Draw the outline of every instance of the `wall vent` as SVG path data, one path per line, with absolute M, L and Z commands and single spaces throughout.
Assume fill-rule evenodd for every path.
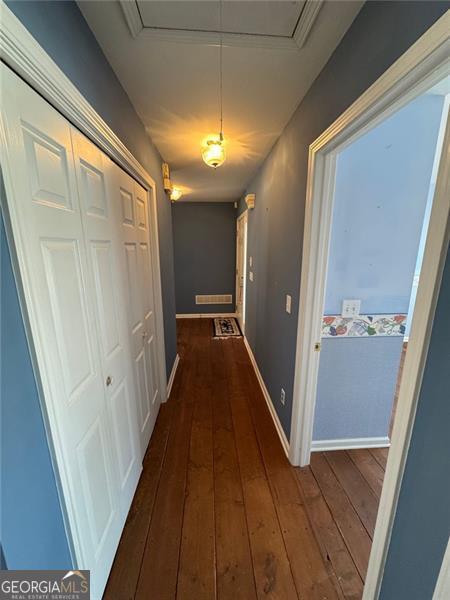
M 197 305 L 202 304 L 200 305 L 219 304 L 232 304 L 232 294 L 224 294 L 220 295 L 195 295 L 195 301 Z

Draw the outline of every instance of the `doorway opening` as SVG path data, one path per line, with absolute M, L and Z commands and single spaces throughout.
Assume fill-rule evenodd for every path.
M 246 211 L 237 218 L 236 233 L 236 316 L 243 335 L 245 334 L 245 320 L 246 298 L 247 259 L 247 239 L 248 217 L 248 212 Z
M 339 542 L 348 550 L 349 595 L 365 582 L 387 462 L 391 437 L 409 338 L 415 335 L 411 325 L 427 236 L 444 136 L 449 112 L 450 78 L 446 78 L 337 152 L 329 248 L 326 274 L 321 346 L 316 391 L 310 466 L 299 470 L 299 478 L 306 496 L 312 495 L 323 504 Z M 326 547 L 329 543 L 329 527 L 323 527 L 323 516 L 311 511 L 318 538 Z
M 390 425 L 396 405 L 400 365 L 403 361 L 409 336 L 431 213 L 439 163 L 449 109 L 450 79 L 446 78 L 413 100 L 337 153 L 326 279 L 320 353 L 311 450 L 316 451 L 377 447 L 388 447 L 390 443 Z
M 324 133 L 311 145 L 302 267 L 292 428 L 290 442 L 290 460 L 295 465 L 312 465 L 310 471 L 334 520 L 332 492 L 339 490 L 340 499 L 335 505 L 339 510 L 340 501 L 348 503 L 368 540 L 365 564 L 355 565 L 364 583 L 364 599 L 375 598 L 378 592 L 409 444 L 434 312 L 448 241 L 449 195 L 449 158 L 447 150 L 450 143 L 450 129 L 448 120 L 449 62 L 437 40 L 434 48 L 431 33 L 428 40 L 421 39 L 409 56 L 405 55 Z M 378 152 L 363 169 L 361 147 L 393 119 L 402 117 L 421 103 L 438 104 L 433 128 L 424 126 L 423 135 L 434 136 L 428 139 L 427 174 L 423 173 L 419 208 L 412 191 L 406 194 L 403 206 L 396 204 L 405 190 L 390 192 L 392 199 L 389 204 L 385 190 L 370 197 L 360 178 L 366 171 L 373 179 L 372 186 L 396 183 L 405 165 L 395 168 L 388 159 L 386 167 L 380 157 L 393 151 L 394 145 L 379 143 Z M 369 435 L 369 429 L 353 434 L 323 435 L 321 418 L 328 419 L 329 427 L 357 425 L 376 417 L 381 395 L 386 400 L 382 435 Z M 383 361 L 390 352 L 390 380 L 380 364 L 370 360 L 365 368 L 357 365 L 363 353 L 349 348 L 353 342 L 371 344 L 372 350 L 386 341 L 391 348 L 385 353 L 380 352 Z M 382 309 L 370 304 L 386 277 L 383 270 L 371 279 L 377 254 L 384 256 L 392 286 L 391 305 Z M 415 182 L 420 170 L 415 161 L 423 148 L 418 139 L 408 129 L 409 146 L 398 154 L 403 161 L 408 154 L 411 181 L 404 183 L 416 193 L 419 187 Z M 356 283 L 373 293 L 366 297 L 347 290 L 345 271 L 356 259 L 364 264 Z M 373 395 L 358 416 L 354 406 L 340 406 L 338 402 L 349 398 L 353 385 L 359 385 L 358 399 Z M 390 427 L 399 365 L 407 342 L 391 441 Z M 402 242 L 406 224 L 416 210 L 419 217 L 407 240 Z M 327 346 L 347 343 L 327 365 Z M 331 401 L 319 407 L 320 395 L 328 385 Z M 366 198 L 373 202 L 371 213 L 360 220 Z M 356 170 L 346 169 L 345 160 L 353 151 Z M 385 227 L 395 225 L 390 233 L 381 224 L 381 215 L 392 217 Z M 420 127 L 424 111 L 423 105 L 411 127 Z M 397 287 L 407 274 L 410 282 L 401 294 Z M 400 256 L 408 256 L 408 267 L 399 266 Z M 412 280 L 418 271 L 417 300 Z M 339 211 L 338 194 L 343 197 L 344 210 Z M 354 557 L 361 557 L 361 548 L 354 548 Z M 332 293 L 340 287 L 342 294 L 339 298 Z M 348 205 L 352 193 L 355 197 L 353 207 Z M 342 226 L 333 228 L 335 216 Z M 347 185 L 338 178 L 347 174 Z M 375 374 L 370 389 L 366 382 Z M 335 526 L 342 535 L 342 529 L 335 519 Z M 393 307 L 401 298 L 403 306 Z M 356 247 L 355 239 L 362 245 L 362 250 Z M 342 234 L 336 246 L 336 233 Z M 426 59 L 418 59 L 421 52 Z

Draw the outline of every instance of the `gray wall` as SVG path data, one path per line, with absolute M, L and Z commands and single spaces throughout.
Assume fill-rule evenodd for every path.
M 236 222 L 237 214 L 233 203 L 207 203 L 203 202 L 187 203 L 172 204 L 175 275 L 176 313 L 203 313 L 234 312 L 236 253 Z M 233 304 L 215 305 L 195 305 L 195 294 L 233 294 Z
M 171 207 L 163 188 L 161 168 L 161 158 L 157 150 L 153 145 L 127 95 L 113 71 L 75 2 L 69 1 L 12 1 L 5 2 L 40 44 L 113 130 L 154 179 L 157 187 L 157 197 L 160 253 L 166 353 L 167 378 L 169 377 L 176 355 L 176 334 Z
M 1 358 L 1 376 L 0 380 L 1 410 L 0 420 L 1 424 L 1 478 L 0 482 L 1 498 L 0 524 L 2 557 L 9 569 L 66 569 L 72 567 L 57 490 L 55 478 L 46 437 L 40 404 L 31 363 L 3 222 L 0 214 L 1 298 L 0 302 Z
M 412 436 L 383 580 L 380 600 L 431 600 L 450 531 L 450 444 L 449 440 L 450 418 L 448 375 L 450 368 L 450 320 L 449 316 L 450 298 L 450 252 L 448 252 L 432 333 Z
M 365 4 L 349 30 L 299 106 L 284 131 L 247 189 L 246 193 L 256 193 L 256 208 L 249 212 L 248 250 L 254 261 L 254 283 L 248 281 L 246 327 L 246 333 L 269 392 L 286 434 L 290 434 L 296 342 L 299 286 L 300 282 L 302 242 L 309 145 L 443 14 L 449 7 L 449 2 L 387 2 L 379 1 Z M 292 315 L 285 313 L 285 297 L 287 293 L 292 295 Z M 286 390 L 286 402 L 284 406 L 279 402 L 281 386 Z M 246 208 L 241 200 L 240 211 Z
M 387 437 L 389 433 L 389 426 L 403 341 L 403 337 L 379 336 L 381 337 L 357 337 L 323 338 L 322 342 L 318 381 L 317 398 L 315 410 L 313 441 L 360 438 Z

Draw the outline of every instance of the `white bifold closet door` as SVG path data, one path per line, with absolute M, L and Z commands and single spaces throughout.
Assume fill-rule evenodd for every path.
M 160 403 L 160 393 L 158 387 L 153 281 L 151 247 L 149 237 L 149 214 L 146 191 L 119 167 L 115 166 L 115 174 L 117 178 L 121 207 L 122 239 L 126 270 L 129 308 L 128 315 L 128 325 L 137 386 L 138 402 L 139 406 L 138 415 L 141 443 L 143 449 L 147 448 L 150 437 L 154 427 Z
M 154 348 L 154 328 L 147 203 L 147 194 L 95 146 L 77 131 L 54 109 L 5 66 L 1 65 L 2 87 L 2 164 L 9 211 L 33 342 L 77 561 L 77 567 L 91 570 L 92 599 L 101 598 L 140 473 L 143 453 L 154 425 L 160 401 L 156 382 L 157 358 Z M 133 197 L 134 237 L 124 238 L 124 211 L 128 210 L 120 198 L 124 184 Z M 130 324 L 137 324 L 139 311 L 143 359 L 137 356 L 138 344 Z M 128 266 L 124 244 L 135 244 L 136 268 Z

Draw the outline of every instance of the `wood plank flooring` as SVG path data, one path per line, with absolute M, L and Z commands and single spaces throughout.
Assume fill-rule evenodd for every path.
M 144 468 L 122 537 L 104 596 L 105 600 L 214 600 L 299 599 L 310 600 L 361 599 L 387 456 L 387 450 L 363 450 L 314 453 L 309 467 L 298 469 L 291 467 L 282 448 L 242 339 L 212 339 L 212 322 L 208 319 L 178 320 L 178 349 L 180 361 L 170 400 L 162 406 L 144 462 Z

